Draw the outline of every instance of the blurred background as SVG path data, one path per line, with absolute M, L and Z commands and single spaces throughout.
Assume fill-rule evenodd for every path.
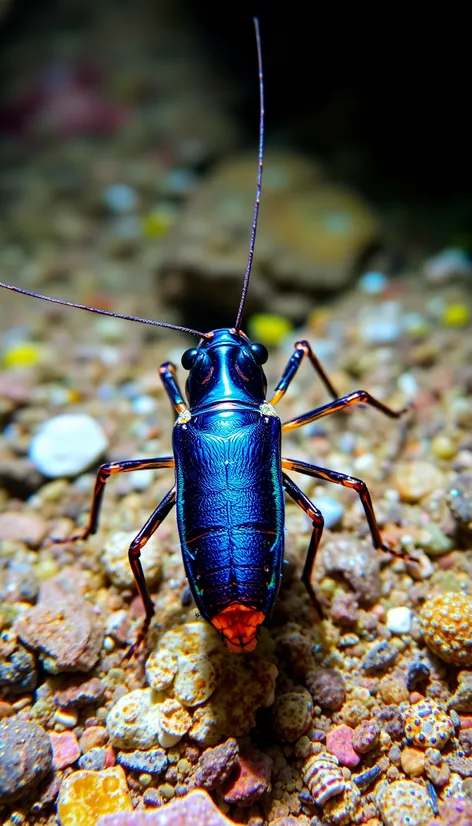
M 89 302 L 108 296 L 109 305 L 130 312 L 143 300 L 166 319 L 206 327 L 232 323 L 246 261 L 257 170 L 258 90 L 253 14 L 260 16 L 266 92 L 266 165 L 259 236 L 247 312 L 274 312 L 300 324 L 314 302 L 322 303 L 349 287 L 362 272 L 413 273 L 431 254 L 447 251 L 446 266 L 468 270 L 472 233 L 467 30 L 458 6 L 437 12 L 401 3 L 387 9 L 365 1 L 338 5 L 295 2 L 283 7 L 269 2 L 224 4 L 208 0 L 103 0 L 98 4 L 85 0 L 2 0 L 0 4 L 0 188 L 1 195 L 0 278 L 31 289 Z

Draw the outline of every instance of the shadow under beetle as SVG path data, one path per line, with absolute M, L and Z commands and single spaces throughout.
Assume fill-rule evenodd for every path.
M 271 398 L 267 401 L 267 382 L 262 366 L 269 356 L 264 345 L 252 342 L 240 329 L 253 258 L 262 180 L 264 124 L 263 78 L 259 26 L 255 19 L 260 95 L 259 164 L 250 246 L 241 299 L 234 327 L 205 333 L 171 324 L 120 314 L 40 295 L 0 282 L 1 287 L 52 302 L 125 319 L 186 332 L 199 338 L 198 346 L 183 353 L 181 366 L 188 371 L 185 400 L 177 380 L 175 365 L 166 362 L 159 369 L 160 377 L 177 415 L 173 431 L 173 456 L 108 463 L 100 467 L 97 475 L 89 520 L 86 529 L 62 542 L 84 539 L 96 532 L 106 480 L 114 474 L 145 469 L 175 468 L 175 483 L 129 546 L 129 561 L 145 610 L 145 619 L 132 651 L 143 642 L 154 612 L 140 560 L 140 551 L 175 505 L 178 528 L 188 582 L 200 614 L 217 629 L 232 652 L 250 652 L 256 647 L 258 627 L 270 616 L 281 580 L 284 542 L 284 493 L 288 494 L 311 518 L 313 527 L 302 578 L 314 604 L 318 604 L 310 579 L 323 528 L 322 514 L 286 473 L 293 471 L 354 489 L 358 493 L 367 519 L 374 547 L 394 554 L 398 553 L 383 544 L 368 489 L 363 481 L 336 471 L 281 456 L 281 435 L 355 404 L 367 404 L 395 419 L 407 410 L 394 411 L 361 389 L 340 398 L 307 341 L 298 341 Z M 274 406 L 281 400 L 306 356 L 334 400 L 282 424 Z

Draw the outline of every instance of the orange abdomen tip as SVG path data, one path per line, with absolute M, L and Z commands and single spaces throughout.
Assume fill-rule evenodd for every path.
M 265 620 L 265 616 L 263 612 L 242 604 L 236 603 L 232 603 L 211 620 L 212 624 L 223 636 L 230 651 L 237 653 L 243 653 L 253 651 L 257 644 L 257 631 L 260 624 Z

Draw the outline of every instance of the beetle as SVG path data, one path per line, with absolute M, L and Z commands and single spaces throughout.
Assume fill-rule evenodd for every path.
M 217 629 L 232 652 L 250 652 L 256 647 L 259 627 L 271 614 L 282 577 L 284 541 L 284 494 L 288 495 L 310 517 L 313 526 L 302 577 L 312 601 L 318 605 L 310 577 L 323 529 L 323 515 L 286 472 L 293 471 L 354 489 L 360 497 L 375 548 L 400 555 L 383 543 L 368 489 L 362 480 L 325 468 L 281 456 L 281 435 L 356 404 L 370 405 L 391 418 L 398 418 L 408 409 L 394 410 L 361 389 L 340 397 L 308 342 L 298 340 L 272 396 L 267 399 L 267 382 L 263 367 L 269 355 L 264 345 L 251 342 L 241 328 L 254 251 L 262 183 L 264 131 L 264 88 L 259 23 L 255 18 L 260 100 L 259 145 L 257 187 L 247 265 L 234 327 L 218 329 L 206 333 L 169 323 L 121 314 L 34 293 L 0 282 L 3 288 L 40 299 L 122 319 L 183 331 L 198 338 L 198 346 L 184 351 L 181 362 L 188 374 L 184 396 L 178 383 L 175 366 L 169 362 L 160 366 L 159 375 L 176 414 L 173 432 L 173 456 L 113 462 L 102 465 L 97 474 L 88 524 L 84 530 L 61 542 L 83 540 L 97 531 L 106 481 L 115 474 L 143 469 L 175 468 L 175 484 L 158 505 L 129 547 L 129 561 L 145 610 L 145 618 L 130 655 L 144 642 L 155 609 L 148 590 L 140 559 L 140 551 L 175 505 L 186 576 L 200 615 Z M 309 361 L 334 400 L 282 424 L 275 408 L 285 394 L 304 359 Z

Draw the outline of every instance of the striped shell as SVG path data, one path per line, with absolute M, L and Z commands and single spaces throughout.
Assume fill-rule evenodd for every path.
M 323 753 L 309 758 L 302 770 L 302 776 L 315 802 L 318 806 L 322 806 L 331 798 L 342 793 L 345 789 L 346 785 L 342 770 L 339 765 L 339 761 L 335 756 L 328 753 Z

